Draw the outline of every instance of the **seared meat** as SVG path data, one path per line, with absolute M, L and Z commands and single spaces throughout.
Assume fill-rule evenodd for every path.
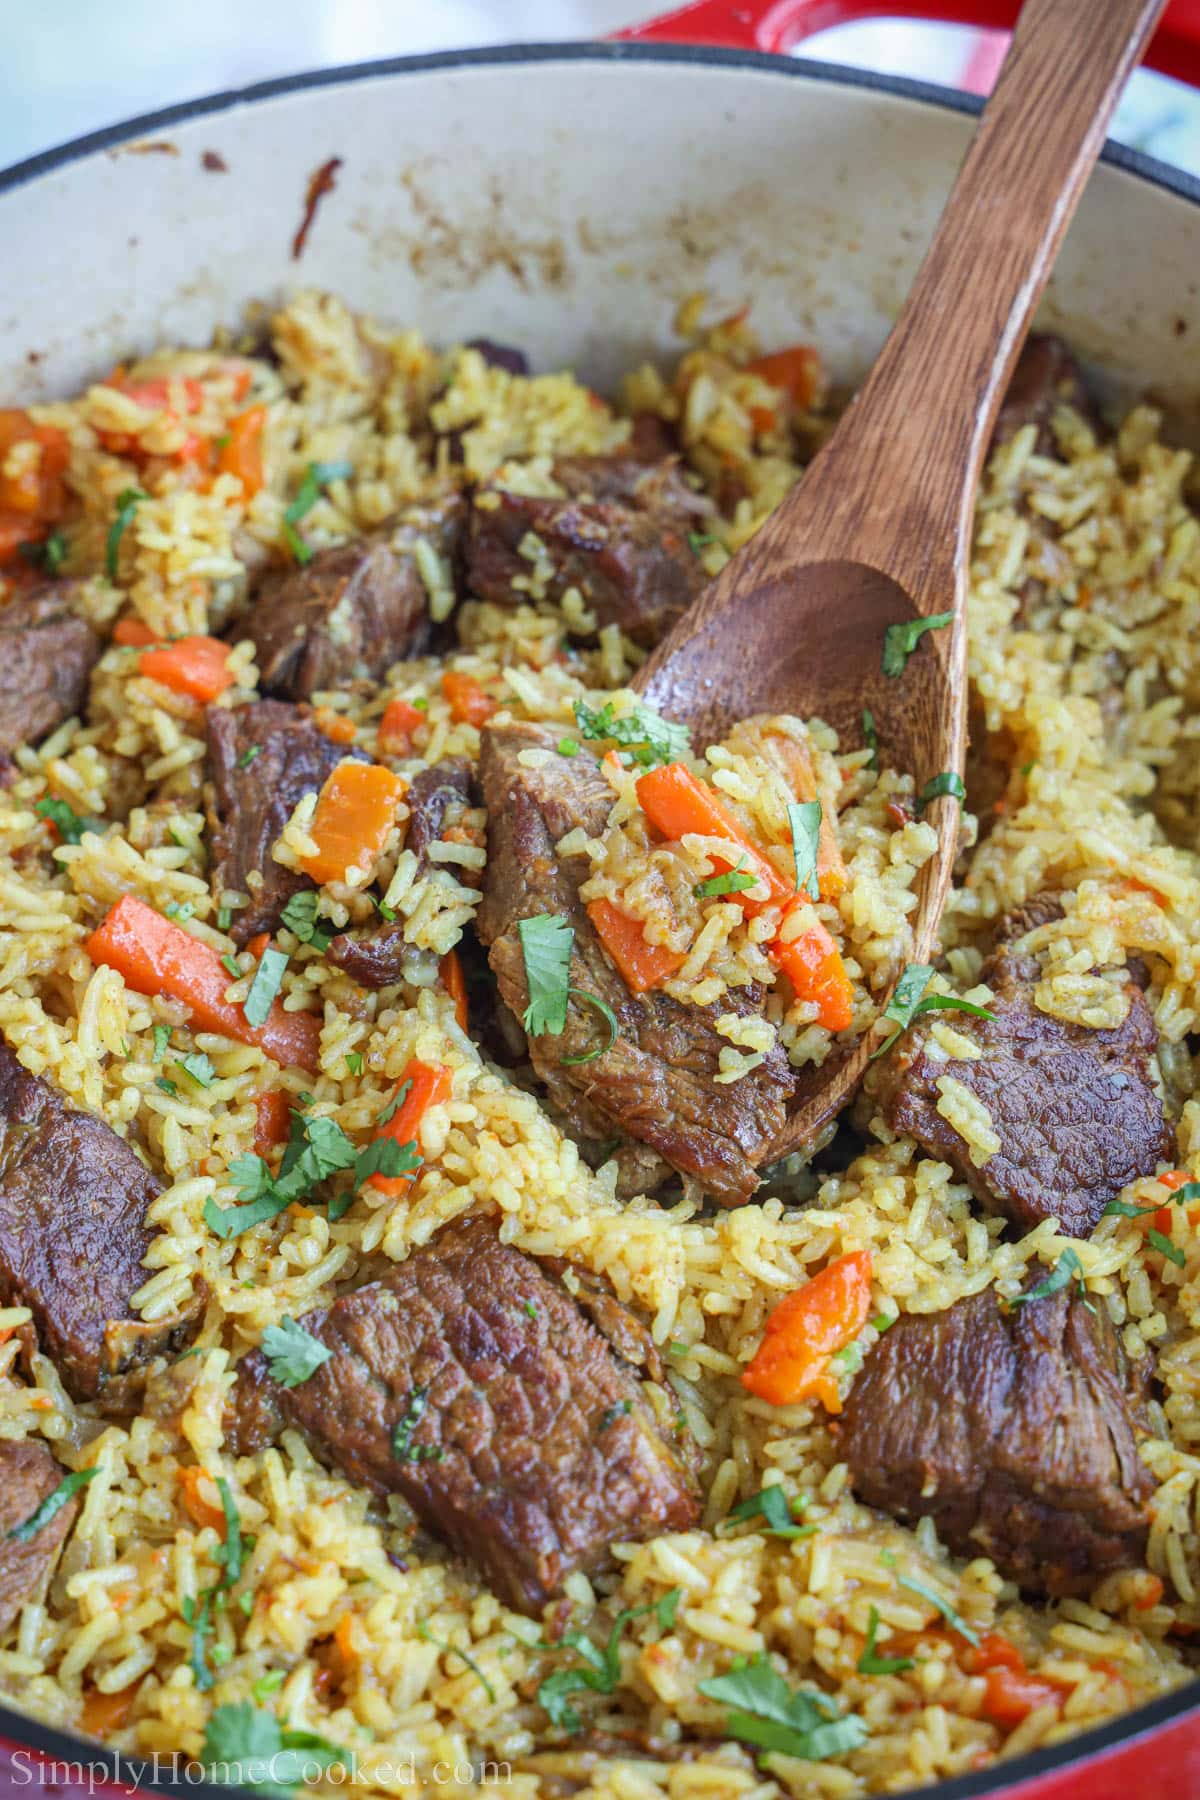
M 1173 1139 L 1150 1075 L 1158 1036 L 1140 985 L 1131 978 L 1124 984 L 1130 1005 L 1126 1021 L 1113 1029 L 1098 1030 L 1064 1022 L 1038 1010 L 1032 996 L 1041 972 L 1036 957 L 1018 954 L 1006 940 L 1046 921 L 1044 895 L 1000 928 L 1000 943 L 980 973 L 993 992 L 994 1022 L 954 1014 L 954 1029 L 979 1046 L 978 1060 L 946 1060 L 939 1049 L 932 1054 L 929 1026 L 915 1026 L 885 1061 L 877 1090 L 885 1119 L 894 1131 L 912 1136 L 933 1155 L 948 1161 L 984 1204 L 1007 1215 L 1024 1231 L 1052 1215 L 1071 1236 L 1086 1237 L 1095 1229 L 1106 1204 L 1129 1182 L 1154 1173 L 1159 1161 L 1173 1156 Z M 956 1078 L 987 1106 L 1002 1147 L 978 1169 L 971 1160 L 966 1142 L 937 1110 L 940 1078 Z
M 533 1259 L 500 1242 L 489 1221 L 452 1225 L 383 1280 L 361 1288 L 302 1320 L 305 1329 L 335 1352 L 313 1377 L 291 1390 L 276 1386 L 259 1351 L 243 1360 L 229 1412 L 237 1452 L 250 1453 L 284 1421 L 307 1430 L 321 1452 L 349 1478 L 381 1496 L 400 1492 L 429 1529 L 478 1566 L 494 1590 L 508 1603 L 536 1613 L 561 1587 L 568 1573 L 602 1564 L 611 1543 L 691 1527 L 699 1518 L 699 1498 L 682 1449 L 663 1436 L 637 1379 L 561 1287 Z
M 996 446 L 1012 438 L 1024 426 L 1031 423 L 1038 427 L 1035 448 L 1039 455 L 1057 454 L 1057 441 L 1052 426 L 1053 416 L 1060 406 L 1070 407 L 1098 432 L 1099 422 L 1089 396 L 1080 365 L 1061 338 L 1050 334 L 1034 334 L 1029 338 L 1019 358 L 997 420 L 993 441 Z
M 0 754 L 39 741 L 80 709 L 87 693 L 89 677 L 103 647 L 100 638 L 88 623 L 70 610 L 69 599 L 78 584 L 68 579 L 45 583 L 0 607 Z
M 1143 1425 L 1140 1394 L 1132 1387 L 1103 1301 L 1086 1301 L 1072 1288 L 1007 1309 L 989 1289 L 936 1315 L 902 1315 L 871 1352 L 851 1389 L 838 1434 L 858 1498 L 909 1522 L 930 1515 L 942 1540 L 962 1556 L 987 1555 L 1020 1586 L 1054 1595 L 1085 1594 L 1108 1570 L 1138 1564 L 1144 1553 L 1153 1480 L 1136 1452 Z
M 43 1351 L 55 1362 L 67 1388 L 78 1399 L 98 1398 L 119 1408 L 137 1384 L 136 1366 L 186 1341 L 199 1311 L 151 1324 L 127 1317 L 130 1297 L 149 1277 L 143 1262 L 154 1235 L 144 1224 L 145 1211 L 161 1189 L 127 1143 L 99 1119 L 70 1107 L 52 1087 L 25 1071 L 8 1045 L 0 1041 L 0 1304 L 29 1306 Z
M 421 536 L 453 567 L 461 535 L 465 502 L 456 494 L 434 506 L 410 509 L 404 516 L 360 538 L 317 552 L 305 566 L 268 573 L 247 613 L 227 635 L 253 639 L 262 689 L 294 699 L 307 699 L 317 690 L 337 687 L 354 678 L 380 679 L 393 663 L 421 653 L 430 634 L 428 595 L 411 546 Z
M 270 854 L 297 802 L 307 793 L 319 791 L 327 775 L 347 756 L 363 754 L 336 744 L 318 729 L 307 709 L 274 700 L 261 700 L 233 709 L 210 707 L 207 713 L 207 771 L 213 789 L 209 815 L 212 850 L 211 885 L 219 906 L 226 892 L 249 895 L 249 904 L 234 912 L 230 933 L 240 947 L 259 932 L 274 930 L 291 895 L 313 883 L 276 862 Z
M 539 914 L 564 914 L 575 929 L 570 984 L 607 1002 L 618 1020 L 618 1034 L 610 1049 L 586 1062 L 569 1065 L 567 1059 L 595 1050 L 602 1027 L 593 1007 L 572 1000 L 564 1033 L 530 1039 L 532 1065 L 558 1107 L 569 1115 L 573 1101 L 586 1100 L 590 1123 L 603 1118 L 618 1133 L 642 1142 L 726 1203 L 744 1202 L 758 1183 L 754 1165 L 782 1126 L 794 1079 L 782 1048 L 774 1047 L 760 1066 L 733 1085 L 715 1083 L 723 1041 L 714 1028 L 721 1011 L 753 1015 L 762 997 L 754 988 L 726 994 L 718 1007 L 687 1006 L 658 990 L 632 995 L 606 954 L 578 894 L 587 863 L 555 855 L 558 841 L 578 825 L 592 837 L 602 833 L 613 799 L 596 759 L 585 750 L 570 758 L 557 754 L 558 733 L 547 726 L 517 724 L 487 728 L 483 733 L 480 772 L 489 824 L 489 855 L 484 899 L 477 923 L 505 1004 L 520 1019 L 529 1003 L 518 921 Z M 530 747 L 550 753 L 541 767 L 527 768 L 518 759 Z
M 9 1533 L 27 1522 L 68 1474 L 40 1440 L 0 1440 L 0 1634 L 5 1633 L 26 1602 L 40 1592 L 75 1521 L 81 1502 L 73 1497 L 28 1541 L 14 1540 Z
M 415 852 L 421 876 L 430 870 L 429 848 L 473 801 L 474 778 L 470 762 L 465 757 L 450 757 L 415 776 L 405 798 L 410 811 L 405 847 Z M 412 952 L 406 941 L 404 920 L 383 923 L 376 930 L 361 936 L 341 932 L 331 941 L 327 957 L 365 988 L 377 989 L 400 981 Z
M 503 345 L 482 337 L 467 341 L 465 348 L 476 350 L 488 366 L 500 368 L 515 376 L 526 377 L 529 373 L 528 359 L 520 349 Z
M 487 501 L 472 508 L 468 545 L 467 580 L 473 593 L 499 604 L 513 604 L 522 594 L 512 586 L 515 577 L 529 577 L 531 566 L 518 549 L 530 531 L 546 546 L 555 570 L 545 591 L 557 602 L 569 588 L 576 587 L 602 627 L 614 623 L 638 643 L 649 647 L 658 641 L 704 585 L 708 577 L 688 541 L 689 532 L 704 531 L 712 512 L 711 502 L 691 491 L 673 458 L 650 464 L 634 456 L 562 458 L 553 473 L 566 498 L 541 498 L 512 493 L 496 483 L 483 491 Z

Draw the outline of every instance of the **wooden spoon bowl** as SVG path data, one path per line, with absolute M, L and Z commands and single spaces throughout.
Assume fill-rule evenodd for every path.
M 861 741 L 864 707 L 874 714 L 882 764 L 913 775 L 918 793 L 935 774 L 963 769 L 966 706 L 964 613 L 975 494 L 1000 403 L 1067 226 L 1099 151 L 1122 88 L 1150 37 L 1165 0 L 1027 0 L 1007 57 L 906 305 L 857 398 L 795 489 L 706 589 L 641 670 L 634 685 L 664 716 L 688 723 L 699 747 L 720 737 L 735 721 L 757 713 L 788 712 L 832 724 L 844 747 Z M 878 1038 L 870 1032 L 802 1078 L 786 1128 L 767 1152 L 767 1161 L 808 1145 L 854 1093 Z M 956 851 L 958 802 L 943 797 L 925 815 L 938 829 L 938 850 L 919 875 L 912 961 L 928 962 L 935 950 Z M 948 623 L 924 632 L 898 674 L 883 674 L 881 657 L 888 627 L 949 614 Z

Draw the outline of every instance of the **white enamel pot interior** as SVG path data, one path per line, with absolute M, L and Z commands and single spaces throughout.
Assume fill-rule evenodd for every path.
M 805 339 L 821 345 L 839 378 L 858 377 L 884 337 L 916 268 L 974 123 L 970 104 L 942 92 L 752 53 L 612 45 L 538 47 L 419 59 L 288 80 L 174 109 L 37 158 L 0 178 L 0 240 L 8 250 L 0 309 L 0 398 L 8 405 L 62 396 L 158 342 L 203 345 L 214 330 L 303 286 L 331 288 L 356 308 L 418 327 L 439 343 L 482 334 L 523 347 L 539 370 L 571 364 L 602 390 L 635 361 L 678 353 L 670 321 L 682 296 L 706 290 L 713 317 L 746 304 L 767 347 Z M 1134 154 L 1110 151 L 1088 187 L 1041 313 L 1125 393 L 1151 391 L 1183 434 L 1200 413 L 1200 187 Z M 1101 1799 L 1142 1791 L 1148 1771 L 1171 1769 L 1174 1794 L 1200 1794 L 1200 1732 L 1190 1691 L 1058 1748 L 942 1785 L 940 1797 L 994 1794 Z M 0 1705 L 0 1734 L 63 1757 L 79 1742 Z M 342 159 L 298 260 L 291 253 L 311 176 L 332 158 Z M 117 1771 L 122 1759 L 89 1746 L 89 1756 Z

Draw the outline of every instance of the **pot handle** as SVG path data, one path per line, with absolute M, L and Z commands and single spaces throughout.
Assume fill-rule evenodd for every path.
M 781 53 L 790 52 L 806 37 L 838 25 L 873 17 L 907 17 L 1010 31 L 1020 9 L 1019 0 L 691 0 L 689 4 L 614 35 L 624 40 L 702 45 Z M 1171 0 L 1144 59 L 1147 66 L 1200 88 L 1200 0 Z

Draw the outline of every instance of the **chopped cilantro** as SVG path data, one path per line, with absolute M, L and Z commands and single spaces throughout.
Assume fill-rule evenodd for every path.
M 861 1748 L 868 1735 L 866 1723 L 855 1714 L 840 1714 L 835 1703 L 818 1689 L 793 1691 L 762 1653 L 750 1659 L 737 1658 L 726 1674 L 699 1682 L 699 1691 L 707 1697 L 727 1704 L 731 1708 L 724 1727 L 729 1735 L 769 1752 L 776 1752 L 814 1762 Z
M 1036 1285 L 1025 1292 L 1012 1297 L 1008 1302 L 1009 1310 L 1036 1300 L 1051 1297 L 1067 1286 L 1073 1279 L 1082 1278 L 1082 1266 L 1075 1250 L 1067 1246 L 1062 1252 L 1048 1276 Z
M 155 1085 L 162 1091 L 170 1096 L 174 1096 L 178 1093 L 177 1085 L 172 1081 L 165 1077 L 161 1076 L 156 1079 Z
M 297 493 L 284 512 L 284 534 L 297 562 L 303 566 L 312 559 L 313 549 L 295 528 L 317 503 L 323 491 L 334 480 L 350 478 L 354 472 L 353 464 L 346 461 L 309 462 Z
M 689 753 L 690 739 L 687 727 L 664 719 L 650 707 L 640 704 L 618 716 L 611 700 L 598 710 L 590 709 L 582 699 L 574 702 L 575 718 L 583 737 L 589 740 L 606 740 L 630 750 L 636 763 L 644 767 L 675 761 Z
M 563 915 L 543 914 L 518 921 L 518 931 L 523 956 L 529 999 L 521 1022 L 529 1036 L 561 1035 L 566 1025 L 569 989 L 569 973 L 574 933 L 567 919 Z
M 896 1579 L 899 1586 L 923 1598 L 973 1647 L 979 1648 L 979 1635 L 971 1628 L 949 1602 L 945 1601 L 935 1590 L 914 1578 L 898 1575 Z
M 885 1657 L 877 1654 L 876 1646 L 879 1618 L 877 1609 L 872 1605 L 869 1610 L 868 1629 L 865 1645 L 856 1665 L 859 1673 L 867 1675 L 882 1675 L 899 1674 L 913 1667 L 913 1659 L 904 1657 Z
M 695 886 L 693 891 L 697 898 L 713 898 L 744 891 L 756 885 L 756 877 L 742 868 L 746 860 L 743 854 L 734 868 L 705 879 Z
M 216 1076 L 215 1070 L 207 1054 L 196 1052 L 183 1057 L 174 1066 L 185 1074 L 198 1086 L 205 1089 L 210 1088 Z
M 303 890 L 291 896 L 281 913 L 281 922 L 290 929 L 301 942 L 309 943 L 319 952 L 323 952 L 331 941 L 333 934 L 319 921 L 319 894 L 313 890 Z
M 53 825 L 62 841 L 71 844 L 79 844 L 85 831 L 98 832 L 104 828 L 99 822 L 89 817 L 79 814 L 64 800 L 47 795 L 35 803 L 34 810 L 39 817 Z
M 870 753 L 866 767 L 872 770 L 879 770 L 879 740 L 874 716 L 870 709 L 862 709 L 862 729 L 864 742 Z
M 288 1315 L 284 1315 L 280 1325 L 269 1325 L 263 1333 L 262 1347 L 272 1378 L 288 1388 L 297 1387 L 309 1379 L 332 1355 L 332 1351 Z
M 406 1099 L 413 1085 L 411 1077 L 400 1084 L 394 1094 L 377 1116 L 376 1123 L 381 1126 L 389 1124 Z
M 918 810 L 923 810 L 939 798 L 949 796 L 961 803 L 966 799 L 966 788 L 962 779 L 955 771 L 945 771 L 933 777 L 922 789 L 917 800 Z
M 807 892 L 810 899 L 815 900 L 820 898 L 818 874 L 818 854 L 822 809 L 820 800 L 790 803 L 787 809 L 792 838 L 795 874 L 795 889 L 797 893 Z
M 236 767 L 240 769 L 248 768 L 262 752 L 262 745 L 253 744 L 240 754 L 236 760 Z
M 1153 1205 L 1142 1207 L 1115 1198 L 1104 1207 L 1103 1214 L 1109 1216 L 1117 1216 L 1133 1219 L 1157 1213 L 1161 1208 Z
M 24 1543 L 28 1542 L 40 1532 L 74 1496 L 78 1491 L 94 1479 L 100 1472 L 97 1467 L 91 1467 L 83 1470 L 67 1474 L 50 1494 L 44 1498 L 34 1512 L 23 1521 L 7 1531 L 6 1540 Z
M 721 544 L 721 539 L 714 534 L 696 532 L 687 533 L 687 541 L 694 554 L 699 555 L 705 547 L 711 544 Z
M 195 906 L 193 902 L 177 902 L 173 901 L 167 903 L 164 908 L 164 912 L 167 917 L 179 922 L 185 921 L 193 916 L 195 912 Z
M 346 1054 L 344 1059 L 347 1070 L 351 1075 L 357 1076 L 361 1074 L 363 1066 L 363 1056 L 361 1052 L 352 1052 Z
M 942 613 L 889 625 L 885 631 L 881 664 L 882 674 L 891 677 L 899 677 L 903 672 L 909 658 L 916 649 L 921 637 L 928 632 L 942 628 L 951 623 L 954 617 L 953 610 Z
M 992 1022 L 996 1016 L 986 1008 L 957 996 L 925 993 L 934 971 L 931 965 L 909 964 L 903 971 L 881 1016 L 894 1022 L 898 1028 L 871 1055 L 872 1061 L 887 1053 L 917 1016 L 936 1010 L 953 1010 L 962 1011 Z
M 117 510 L 106 540 L 106 567 L 109 580 L 115 583 L 118 579 L 119 561 L 119 549 L 122 538 L 134 515 L 139 504 L 149 496 L 137 488 L 126 488 L 119 493 L 116 504 Z
M 276 1796 L 289 1793 L 315 1772 L 339 1765 L 353 1768 L 353 1756 L 312 1730 L 283 1727 L 273 1715 L 259 1710 L 249 1701 L 221 1705 L 213 1710 L 207 1722 L 201 1758 L 211 1780 L 242 1788 L 253 1787 Z
M 797 1525 L 793 1518 L 793 1507 L 780 1483 L 767 1487 L 743 1501 L 731 1510 L 723 1522 L 726 1527 L 742 1522 L 761 1518 L 765 1523 L 758 1529 L 765 1535 L 788 1539 L 804 1538 L 814 1534 L 817 1528 L 812 1525 Z M 804 1502 L 799 1502 L 799 1509 L 803 1510 Z
M 40 547 L 42 563 L 48 574 L 54 575 L 58 572 L 66 558 L 68 551 L 67 539 L 61 529 L 55 529 Z
M 1182 1249 L 1174 1244 L 1169 1237 L 1155 1229 L 1149 1229 L 1147 1233 L 1147 1242 L 1176 1266 L 1181 1268 L 1186 1266 L 1186 1257 Z
M 578 754 L 580 746 L 576 738 L 569 736 L 564 736 L 558 741 L 557 748 L 559 754 L 565 757 L 572 758 Z
M 584 1632 L 575 1630 L 564 1633 L 560 1645 L 575 1651 L 583 1660 L 571 1667 L 555 1670 L 540 1683 L 536 1697 L 553 1724 L 571 1733 L 579 1732 L 582 1722 L 569 1697 L 578 1692 L 613 1693 L 620 1678 L 620 1643 L 628 1624 L 653 1612 L 662 1630 L 672 1630 L 683 1589 L 673 1588 L 656 1601 L 636 1608 L 624 1609 L 617 1614 L 604 1647 L 600 1648 Z
M 276 997 L 289 959 L 285 953 L 269 945 L 264 951 L 258 963 L 250 989 L 243 1004 L 244 1015 L 251 1026 L 258 1027 L 265 1023 Z
M 426 1623 L 423 1619 L 417 1626 L 418 1636 L 434 1645 L 444 1653 L 455 1655 L 477 1679 L 483 1688 L 488 1699 L 492 1704 L 496 1704 L 496 1694 L 494 1688 L 477 1663 L 468 1653 L 458 1647 L 435 1636 L 429 1629 Z
M 605 1432 L 615 1425 L 620 1418 L 628 1416 L 632 1410 L 632 1400 L 624 1399 L 609 1406 L 601 1413 L 597 1429 L 601 1433 Z
M 172 1028 L 164 1024 L 156 1024 L 153 1028 L 153 1039 L 152 1062 L 157 1063 L 162 1061 L 169 1043 Z
M 446 1452 L 441 1446 L 428 1444 L 415 1445 L 410 1441 L 427 1408 L 428 1388 L 415 1386 L 410 1392 L 406 1411 L 393 1428 L 392 1437 L 392 1451 L 398 1461 L 412 1463 L 443 1460 Z

